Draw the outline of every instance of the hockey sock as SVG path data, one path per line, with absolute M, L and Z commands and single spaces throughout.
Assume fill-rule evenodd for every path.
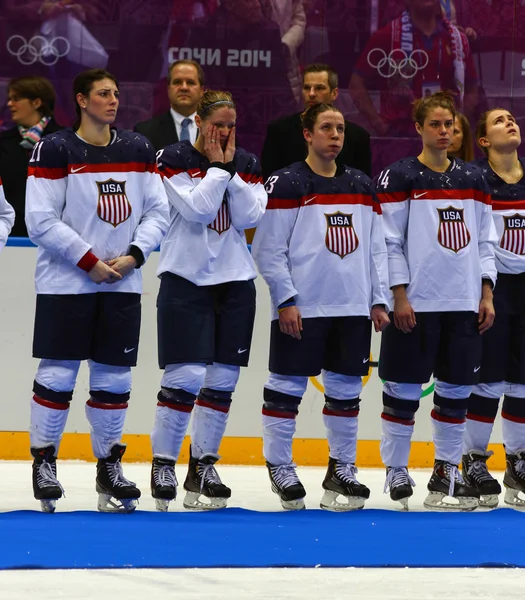
M 74 391 L 66 392 L 56 392 L 45 387 L 35 381 L 33 387 L 34 395 L 30 405 L 30 444 L 32 448 L 40 448 L 51 445 L 55 446 L 55 457 L 58 453 L 59 447 L 68 416 L 70 403 Z
M 159 393 L 154 426 L 151 436 L 153 455 L 168 457 L 177 461 L 179 456 L 181 447 L 188 427 L 196 396 L 189 392 L 179 389 L 174 389 L 162 387 Z
M 323 410 L 323 420 L 326 430 L 330 451 L 330 456 L 335 459 L 347 464 L 350 463 L 355 464 L 356 456 L 357 435 L 359 406 L 360 398 L 345 400 L 339 400 L 331 398 L 325 395 L 325 404 Z
M 468 408 L 463 444 L 463 455 L 472 450 L 486 451 L 489 443 L 498 409 L 499 402 L 499 398 L 491 398 L 472 393 L 468 401 Z
M 434 407 L 431 413 L 431 418 L 433 433 L 433 438 L 435 449 L 435 459 L 445 461 L 457 465 L 461 462 L 467 410 L 468 402 L 468 398 L 459 399 L 442 397 L 436 392 L 434 392 Z
M 199 458 L 206 454 L 218 454 L 219 448 L 224 434 L 228 419 L 230 407 L 232 400 L 232 392 L 215 390 L 208 388 L 202 388 L 195 403 L 194 416 L 192 424 L 191 441 L 191 447 L 192 457 Z
M 298 413 L 298 407 L 302 398 L 266 388 L 264 388 L 264 402 L 262 410 L 263 438 L 263 451 L 265 459 L 273 466 L 292 464 L 292 442 L 296 427 L 296 417 Z
M 505 448 L 506 454 L 514 454 L 519 450 L 525 449 L 525 398 L 518 398 L 505 395 L 502 408 L 502 425 L 503 441 Z
M 380 445 L 380 452 L 383 463 L 388 467 L 407 467 L 408 463 L 412 436 L 415 422 L 415 414 L 419 407 L 419 400 L 411 400 L 396 398 L 383 391 L 383 411 L 381 415 L 382 433 Z
M 109 457 L 113 446 L 121 441 L 127 407 L 130 393 L 116 394 L 110 392 L 96 391 L 90 391 L 91 397 L 86 404 L 86 416 L 90 425 L 90 430 L 92 446 L 94 455 L 97 459 L 101 459 Z

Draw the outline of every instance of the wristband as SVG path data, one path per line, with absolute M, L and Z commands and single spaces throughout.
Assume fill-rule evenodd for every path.
M 297 305 L 294 298 L 291 298 L 282 303 L 278 306 L 278 312 L 279 314 L 284 310 L 289 307 Z
M 77 264 L 78 267 L 88 273 L 89 273 L 99 260 L 91 251 L 88 251 L 80 260 Z
M 134 245 L 130 245 L 130 247 L 128 253 L 131 257 L 135 259 L 136 263 L 136 264 L 135 268 L 139 268 L 144 264 L 145 260 L 144 255 L 140 248 Z

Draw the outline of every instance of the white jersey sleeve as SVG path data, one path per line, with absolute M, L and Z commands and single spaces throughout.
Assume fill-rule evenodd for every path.
M 372 222 L 370 246 L 370 275 L 372 290 L 372 306 L 377 305 L 385 305 L 387 311 L 391 308 L 389 305 L 391 297 L 389 289 L 389 269 L 388 256 L 383 225 L 383 216 L 374 210 L 372 218 Z
M 411 192 L 410 182 L 394 169 L 385 169 L 375 181 L 376 192 L 380 200 L 383 216 L 383 226 L 388 258 L 389 283 L 391 288 L 398 285 L 408 285 L 410 281 L 410 272 L 405 250 L 406 239 L 409 215 L 409 200 Z
M 186 221 L 199 223 L 207 226 L 213 222 L 222 204 L 224 195 L 231 177 L 229 171 L 216 167 L 210 167 L 196 186 L 194 173 L 176 168 L 171 168 L 171 164 L 166 164 L 161 150 L 157 156 L 157 163 L 159 168 L 164 176 L 164 182 L 169 202 L 180 214 Z
M 50 138 L 45 138 L 36 144 L 29 162 L 26 195 L 25 217 L 29 239 L 38 246 L 55 254 L 76 265 L 91 248 L 90 244 L 83 240 L 79 234 L 62 220 L 62 215 L 66 202 L 68 167 L 67 152 L 65 147 L 57 144 Z
M 495 286 L 497 276 L 497 270 L 495 256 L 495 249 L 498 244 L 498 237 L 493 217 L 491 204 L 488 202 L 481 206 L 481 210 L 479 236 L 479 240 L 478 244 L 482 275 L 482 279 L 490 279 Z M 490 193 L 487 186 L 486 191 L 487 197 L 490 198 Z
M 15 221 L 15 212 L 12 206 L 6 200 L 1 179 L 0 180 L 0 251 L 4 248 Z
M 144 211 L 141 219 L 135 231 L 131 245 L 137 246 L 142 252 L 146 261 L 149 256 L 159 245 L 166 233 L 169 227 L 169 207 L 166 192 L 160 175 L 155 167 L 154 172 L 146 173 L 145 193 L 144 202 Z
M 234 177 L 228 182 L 227 189 L 228 206 L 232 223 L 235 228 L 240 231 L 251 228 L 256 227 L 264 214 L 268 198 L 262 182 L 260 165 L 258 159 L 253 155 L 246 154 L 242 158 L 247 159 L 246 164 L 241 166 L 241 170 L 235 173 Z
M 301 202 L 301 193 L 299 185 L 294 187 L 288 177 L 283 172 L 279 171 L 269 177 L 265 185 L 268 196 L 267 210 L 257 228 L 252 246 L 252 254 L 260 272 L 269 287 L 273 304 L 276 307 L 298 293 L 294 286 L 289 265 L 289 243 Z

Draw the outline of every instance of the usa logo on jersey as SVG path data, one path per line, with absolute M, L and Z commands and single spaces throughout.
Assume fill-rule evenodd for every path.
M 229 210 L 227 202 L 226 195 L 220 207 L 216 217 L 212 223 L 208 225 L 209 228 L 215 231 L 220 235 L 229 229 L 231 224 Z
M 504 232 L 500 244 L 501 248 L 518 255 L 525 255 L 525 216 L 516 213 L 511 216 L 503 216 L 504 224 Z
M 437 209 L 439 216 L 438 241 L 443 247 L 451 250 L 456 253 L 467 246 L 469 244 L 471 237 L 467 227 L 464 221 L 464 209 L 459 209 L 449 206 L 448 208 L 442 209 Z
M 102 182 L 96 182 L 99 194 L 98 200 L 97 213 L 100 219 L 105 222 L 109 223 L 115 227 L 124 222 L 129 218 L 132 212 L 132 208 L 125 191 L 126 181 L 117 181 L 112 178 Z
M 347 255 L 352 253 L 358 248 L 359 242 L 358 238 L 353 226 L 353 214 L 346 214 L 339 211 L 337 213 L 325 214 L 327 225 L 327 229 L 325 239 L 326 246 L 330 252 L 339 255 L 342 259 Z

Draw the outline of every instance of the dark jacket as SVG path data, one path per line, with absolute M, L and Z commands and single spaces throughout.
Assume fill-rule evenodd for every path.
M 300 118 L 300 112 L 273 121 L 268 126 L 261 157 L 263 176 L 265 180 L 273 172 L 296 162 L 304 160 L 307 155 L 307 149 Z M 349 121 L 345 121 L 345 138 L 343 148 L 336 160 L 337 164 L 343 164 L 361 170 L 369 176 L 371 175 L 371 160 L 370 135 L 365 129 Z
M 135 125 L 134 130 L 148 138 L 153 145 L 156 151 L 158 151 L 171 144 L 179 142 L 174 121 L 170 111 L 168 112 L 139 123 Z
M 15 223 L 10 235 L 27 237 L 27 231 L 25 223 L 25 199 L 28 164 L 32 151 L 23 148 L 20 144 L 22 138 L 16 126 L 10 129 L 0 132 L 0 174 L 6 199 L 13 207 L 15 211 Z M 59 131 L 64 128 L 51 119 L 44 130 L 43 136 Z

